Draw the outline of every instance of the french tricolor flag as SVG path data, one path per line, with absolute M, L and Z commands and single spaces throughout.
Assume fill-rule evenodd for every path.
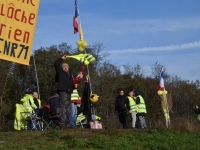
M 75 0 L 75 8 L 73 21 L 74 33 L 75 35 L 78 31 L 78 17 L 79 15 L 77 7 L 77 0 Z
M 164 70 L 162 69 L 160 77 L 160 87 L 163 88 L 164 88 Z

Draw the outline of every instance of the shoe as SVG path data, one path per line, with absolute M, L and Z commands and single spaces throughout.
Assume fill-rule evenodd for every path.
M 137 130 L 136 126 L 135 128 L 134 126 L 133 130 Z

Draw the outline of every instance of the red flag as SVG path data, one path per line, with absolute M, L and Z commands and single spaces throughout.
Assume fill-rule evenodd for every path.
M 75 35 L 78 31 L 78 15 L 79 17 L 77 6 L 77 0 L 75 0 L 75 8 L 73 21 L 74 33 Z

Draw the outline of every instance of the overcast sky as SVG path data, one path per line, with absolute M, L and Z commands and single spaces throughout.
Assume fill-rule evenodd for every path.
M 107 59 L 109 62 L 120 67 L 125 64 L 133 65 L 138 64 L 144 69 L 147 74 L 150 74 L 151 66 L 156 62 L 166 67 L 168 74 L 175 75 L 187 80 L 200 80 L 200 0 L 124 0 L 77 0 L 79 12 L 84 34 L 85 41 L 90 45 L 97 43 L 101 43 L 105 46 L 102 52 L 107 52 L 111 54 Z M 72 24 L 74 12 L 74 0 L 40 0 L 39 17 L 38 15 L 33 47 L 33 51 L 41 47 L 47 47 L 60 44 L 64 42 L 76 49 L 76 43 L 79 38 L 79 35 L 73 33 L 73 28 Z

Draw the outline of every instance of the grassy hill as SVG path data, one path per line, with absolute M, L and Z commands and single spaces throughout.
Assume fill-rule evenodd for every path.
M 128 129 L 125 130 L 121 129 L 108 129 L 97 130 L 91 129 L 74 129 L 58 130 L 38 131 L 34 131 L 30 132 L 26 131 L 2 132 L 0 132 L 0 149 L 11 150 L 11 149 L 30 150 L 43 150 L 47 149 L 56 150 L 78 150 L 80 149 L 85 150 L 89 149 L 118 150 L 196 150 L 200 149 L 200 134 L 192 132 L 186 131 L 176 131 L 168 129 L 146 129 L 144 130 L 140 129 L 136 130 Z

